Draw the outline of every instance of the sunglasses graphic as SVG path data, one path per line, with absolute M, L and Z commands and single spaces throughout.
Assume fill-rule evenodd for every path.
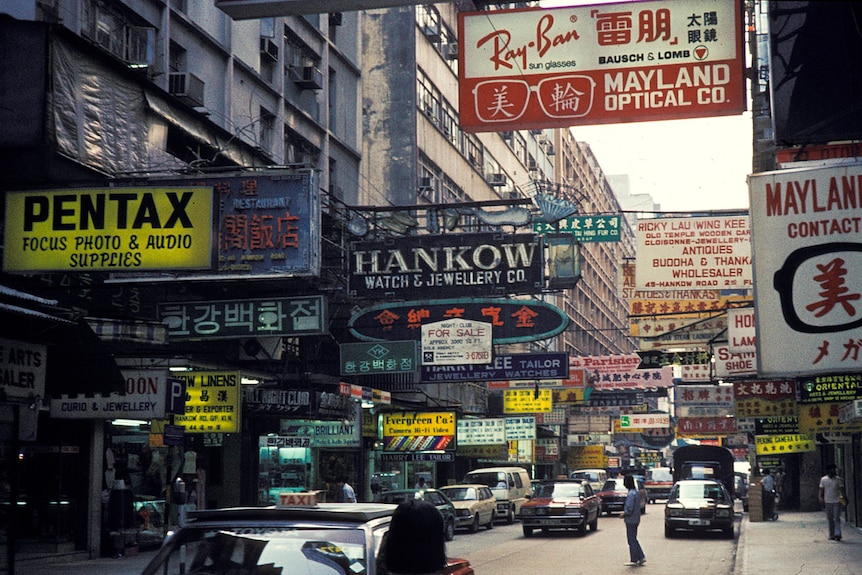
M 487 80 L 477 83 L 473 90 L 475 109 L 478 118 L 486 123 L 516 121 L 526 113 L 532 96 L 535 92 L 540 107 L 547 117 L 558 119 L 578 118 L 587 115 L 592 108 L 596 82 L 588 76 L 574 75 L 564 75 L 543 79 L 532 87 L 527 81 L 514 79 L 494 80 Z

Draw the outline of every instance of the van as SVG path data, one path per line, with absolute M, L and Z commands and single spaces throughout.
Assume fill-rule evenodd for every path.
M 526 469 L 519 467 L 491 467 L 472 470 L 466 474 L 463 483 L 484 484 L 490 488 L 496 499 L 496 519 L 502 519 L 509 524 L 514 523 L 515 516 L 520 513 L 520 508 L 532 494 L 532 484 Z
M 572 479 L 587 481 L 595 492 L 601 491 L 603 485 L 608 478 L 607 470 L 602 469 L 578 469 L 571 472 L 569 477 Z

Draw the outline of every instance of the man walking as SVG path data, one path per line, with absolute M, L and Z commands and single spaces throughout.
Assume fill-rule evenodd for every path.
M 775 505 L 775 485 L 773 476 L 771 474 L 770 469 L 764 469 L 764 475 L 761 481 L 762 489 L 763 509 L 764 520 L 774 519 L 773 520 L 777 519 L 774 509 Z
M 825 510 L 828 522 L 829 536 L 829 540 L 841 541 L 842 537 L 841 530 L 841 516 L 842 506 L 841 501 L 844 497 L 844 487 L 842 478 L 837 475 L 837 468 L 835 464 L 829 464 L 826 469 L 827 474 L 820 479 L 819 490 L 819 497 L 821 504 L 825 504 Z

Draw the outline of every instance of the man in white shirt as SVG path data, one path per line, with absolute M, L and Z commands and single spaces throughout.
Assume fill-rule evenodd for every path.
M 338 484 L 342 491 L 342 501 L 348 503 L 356 503 L 357 501 L 355 491 L 353 487 L 348 483 L 346 477 L 342 477 L 338 479 Z
M 841 519 L 840 517 L 842 509 L 841 500 L 844 496 L 844 487 L 842 478 L 837 475 L 837 468 L 835 464 L 831 464 L 826 467 L 827 474 L 821 478 L 819 486 L 819 498 L 821 503 L 824 504 L 828 522 L 830 540 L 841 541 L 842 537 L 841 530 Z
M 778 519 L 774 511 L 775 499 L 774 486 L 775 488 L 774 478 L 771 474 L 770 470 L 768 468 L 764 470 L 764 475 L 761 481 L 762 489 L 764 519 L 767 520 L 771 519 L 773 520 Z

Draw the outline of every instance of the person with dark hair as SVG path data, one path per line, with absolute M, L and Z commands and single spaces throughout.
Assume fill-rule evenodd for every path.
M 339 476 L 337 483 L 338 488 L 340 489 L 339 498 L 341 502 L 350 503 L 356 503 L 357 500 L 354 488 L 347 482 L 347 476 Z
M 646 560 L 645 555 L 637 539 L 637 533 L 640 521 L 641 510 L 640 495 L 634 477 L 630 474 L 624 476 L 624 485 L 628 490 L 623 512 L 623 516 L 626 528 L 626 533 L 630 556 L 630 561 L 624 564 L 626 566 L 641 566 L 645 564 Z
M 827 474 L 820 479 L 819 488 L 819 501 L 825 506 L 825 510 L 828 522 L 829 540 L 842 541 L 841 521 L 842 500 L 846 502 L 844 494 L 844 488 L 843 479 L 837 475 L 837 466 L 834 464 L 829 464 L 826 468 Z
M 761 480 L 762 490 L 762 498 L 763 516 L 765 520 L 776 520 L 778 517 L 774 510 L 775 504 L 775 482 L 773 477 L 769 468 L 763 470 L 764 475 Z
M 447 566 L 443 520 L 441 514 L 434 505 L 421 499 L 410 499 L 399 504 L 392 516 L 390 526 L 383 543 L 380 554 L 383 559 L 385 571 L 392 575 L 415 575 L 437 573 Z

